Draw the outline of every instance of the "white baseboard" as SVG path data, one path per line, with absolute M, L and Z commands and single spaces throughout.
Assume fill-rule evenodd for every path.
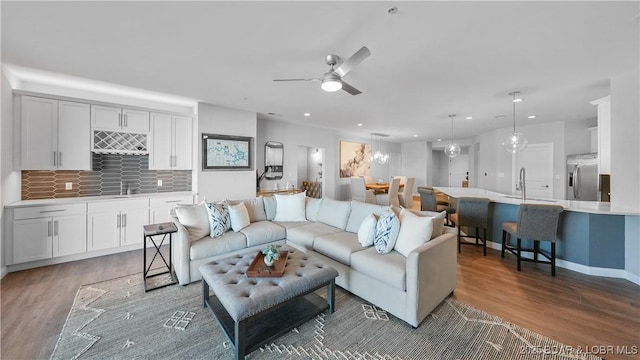
M 8 268 L 6 266 L 2 266 L 2 268 L 0 268 L 0 279 L 4 278 L 4 277 L 8 272 Z
M 618 278 L 627 280 L 637 285 L 640 285 L 640 276 L 632 273 L 624 269 L 616 269 L 597 267 L 593 267 L 571 262 L 561 259 L 556 259 L 556 266 L 588 275 L 605 277 Z M 500 251 L 502 246 L 501 243 L 487 241 L 487 247 Z M 532 259 L 533 257 L 531 253 L 523 253 L 521 257 Z

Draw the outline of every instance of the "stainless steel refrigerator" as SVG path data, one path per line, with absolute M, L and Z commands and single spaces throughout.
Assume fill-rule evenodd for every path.
M 569 155 L 567 158 L 567 171 L 568 175 L 567 190 L 567 199 L 571 200 L 594 201 L 598 200 L 598 153 L 591 153 L 589 154 L 583 154 Z

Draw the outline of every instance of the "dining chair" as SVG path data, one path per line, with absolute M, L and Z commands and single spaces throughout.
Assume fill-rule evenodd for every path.
M 369 203 L 376 204 L 376 197 L 373 190 L 366 190 L 365 179 L 361 177 L 350 177 L 351 185 L 351 200 L 356 201 Z
M 405 185 L 402 191 L 399 192 L 399 199 L 400 205 L 406 208 L 412 208 L 414 203 L 413 200 L 413 189 L 415 181 L 415 177 L 407 177 Z
M 501 257 L 504 258 L 505 250 L 513 254 L 517 257 L 517 270 L 521 272 L 521 261 L 530 261 L 540 263 L 550 264 L 552 276 L 555 276 L 556 254 L 556 247 L 557 233 L 560 215 L 564 207 L 557 205 L 529 204 L 524 203 L 519 205 L 518 213 L 516 222 L 506 222 L 502 224 L 502 242 Z M 540 249 L 540 241 L 548 241 L 552 244 L 548 253 Z M 522 248 L 522 239 L 533 241 L 533 248 Z M 522 258 L 521 254 L 523 251 L 533 253 L 533 259 Z M 517 238 L 515 246 L 510 245 L 507 238 L 508 234 L 509 240 L 514 236 Z M 538 255 L 545 257 L 549 261 L 538 261 Z
M 458 229 L 458 252 L 461 252 L 461 244 L 479 245 L 480 240 L 482 243 L 484 256 L 486 256 L 488 217 L 488 211 L 490 199 L 486 198 L 472 197 L 460 197 L 457 202 L 457 211 L 449 217 L 451 221 Z M 468 228 L 475 228 L 475 234 L 472 236 L 467 234 L 463 235 L 461 229 L 464 226 Z M 476 243 L 462 242 L 462 238 L 474 238 Z M 480 236 L 480 229 L 483 228 L 483 236 Z
M 365 184 L 369 184 L 374 183 L 373 177 L 368 175 L 366 175 L 364 176 Z
M 375 195 L 376 199 L 376 203 L 379 205 L 392 205 L 398 207 L 400 206 L 398 192 L 399 194 L 400 178 L 393 178 L 391 181 L 388 193 L 379 194 Z

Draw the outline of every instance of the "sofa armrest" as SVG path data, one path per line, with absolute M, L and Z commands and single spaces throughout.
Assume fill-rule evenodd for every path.
M 439 304 L 455 289 L 456 283 L 457 261 L 457 235 L 448 231 L 433 239 L 414 250 L 409 254 L 406 264 L 407 312 L 407 321 L 415 327 Z
M 178 231 L 174 236 L 172 250 L 172 261 L 175 272 L 180 285 L 186 285 L 190 283 L 190 245 L 189 234 L 185 226 L 180 223 L 177 217 L 171 217 L 171 219 L 177 227 Z

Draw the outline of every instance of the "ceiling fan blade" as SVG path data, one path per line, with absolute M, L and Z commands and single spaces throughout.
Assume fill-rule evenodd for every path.
M 352 95 L 356 95 L 361 94 L 361 91 L 360 91 L 347 83 L 343 80 L 342 81 L 342 89 Z
M 365 46 L 363 46 L 354 54 L 349 58 L 342 63 L 335 71 L 339 75 L 342 77 L 344 76 L 364 60 L 371 54 L 370 50 Z
M 321 79 L 317 78 L 309 78 L 305 79 L 275 79 L 272 81 L 277 82 L 296 81 L 321 81 Z

